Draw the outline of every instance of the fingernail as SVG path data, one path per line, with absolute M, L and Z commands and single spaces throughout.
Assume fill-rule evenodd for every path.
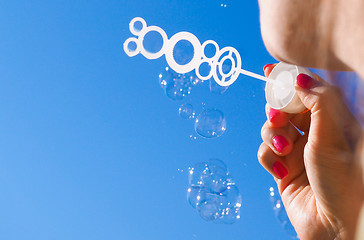
M 317 83 L 317 81 L 308 75 L 300 73 L 297 77 L 297 85 L 298 85 L 302 88 L 306 89 L 310 89 L 314 87 Z
M 281 111 L 271 108 L 269 111 L 268 118 L 269 116 L 269 121 L 272 122 L 279 116 L 280 116 L 281 112 Z
M 274 172 L 275 172 L 280 179 L 282 179 L 288 175 L 288 171 L 287 170 L 280 162 L 277 161 L 273 163 L 273 167 L 272 167 Z
M 268 64 L 263 67 L 263 71 L 265 71 L 267 67 L 274 65 L 272 64 Z
M 284 136 L 278 135 L 273 138 L 272 143 L 276 150 L 280 153 L 282 153 L 283 149 L 289 144 L 287 140 L 283 137 Z

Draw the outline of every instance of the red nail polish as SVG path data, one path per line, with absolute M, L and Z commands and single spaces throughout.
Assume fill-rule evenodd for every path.
M 273 65 L 274 64 L 268 64 L 263 67 L 263 71 L 265 71 L 267 67 L 269 67 Z
M 272 143 L 276 150 L 280 153 L 282 153 L 283 149 L 289 144 L 287 140 L 283 136 L 279 135 L 276 136 L 272 139 Z
M 281 111 L 271 108 L 269 111 L 268 118 L 269 116 L 269 121 L 272 122 L 276 119 L 281 115 Z
M 298 85 L 302 88 L 306 89 L 310 89 L 314 87 L 317 83 L 317 81 L 311 77 L 305 74 L 302 74 L 302 73 L 297 76 L 297 85 Z
M 282 179 L 288 175 L 288 171 L 287 170 L 283 165 L 283 164 L 277 161 L 273 163 L 273 167 L 272 167 L 274 172 L 275 172 L 280 179 Z

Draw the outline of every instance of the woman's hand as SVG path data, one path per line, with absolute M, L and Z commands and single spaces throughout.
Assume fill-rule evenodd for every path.
M 350 112 L 344 104 L 339 91 L 320 78 L 314 79 L 306 75 L 300 74 L 297 78 L 296 90 L 303 103 L 309 111 L 295 115 L 286 113 L 266 107 L 268 120 L 264 125 L 261 132 L 263 141 L 258 152 L 258 158 L 263 167 L 275 178 L 288 215 L 301 240 L 348 239 L 354 239 L 358 216 L 364 199 L 362 176 L 362 169 L 360 161 L 355 159 L 355 148 L 361 129 Z M 267 65 L 264 70 L 267 77 L 275 65 Z M 290 122 L 306 133 L 302 137 Z

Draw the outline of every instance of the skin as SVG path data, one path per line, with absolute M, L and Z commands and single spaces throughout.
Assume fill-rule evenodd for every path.
M 279 116 L 267 121 L 262 128 L 262 136 L 263 142 L 258 152 L 258 158 L 263 167 L 272 174 L 276 181 L 289 217 L 301 240 L 326 239 L 354 239 L 359 225 L 358 220 L 364 201 L 363 166 L 364 158 L 358 154 L 364 149 L 362 139 L 362 130 L 343 102 L 340 91 L 317 76 L 315 87 L 306 90 L 296 85 L 297 93 L 308 110 L 306 113 L 293 115 L 280 112 Z M 262 35 L 267 49 L 276 59 L 300 66 L 338 70 L 351 70 L 356 72 L 364 79 L 364 7 L 364 0 L 260 0 L 261 20 Z M 279 153 L 272 144 L 272 138 L 277 135 L 285 136 L 289 144 Z M 288 175 L 281 180 L 271 168 L 276 161 L 282 163 L 288 171 Z M 288 121 L 292 121 L 296 126 L 305 132 L 305 136 L 300 136 Z M 274 66 L 269 66 L 264 70 L 267 77 Z M 266 110 L 268 116 L 271 109 L 267 105 Z
M 360 0 L 307 0 L 303 1 L 299 0 L 259 0 L 260 9 L 261 29 L 264 42 L 269 52 L 278 60 L 297 65 L 318 68 L 324 68 L 334 70 L 351 70 L 356 72 L 364 79 L 364 68 L 362 67 L 364 63 L 364 16 L 363 12 L 364 6 L 364 1 Z

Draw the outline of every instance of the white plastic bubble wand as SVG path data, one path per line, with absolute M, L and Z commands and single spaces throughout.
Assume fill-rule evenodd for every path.
M 136 56 L 140 53 L 148 59 L 156 59 L 165 55 L 166 60 L 170 68 L 176 72 L 182 74 L 195 70 L 196 76 L 203 81 L 213 78 L 218 85 L 225 87 L 229 86 L 234 83 L 241 74 L 257 79 L 265 81 L 266 85 L 265 91 L 268 104 L 273 108 L 290 113 L 297 113 L 302 112 L 305 108 L 296 93 L 295 86 L 295 80 L 298 74 L 303 73 L 307 74 L 313 77 L 313 74 L 308 69 L 288 64 L 282 62 L 276 65 L 268 78 L 241 68 L 242 63 L 240 54 L 234 47 L 225 47 L 220 50 L 218 44 L 212 40 L 208 40 L 201 44 L 198 38 L 190 32 L 182 32 L 176 33 L 169 40 L 164 30 L 156 26 L 147 26 L 146 22 L 143 18 L 137 17 L 132 19 L 129 25 L 130 32 L 137 37 L 128 38 L 124 43 L 123 47 L 126 54 L 130 57 Z M 194 53 L 192 59 L 186 64 L 182 65 L 176 62 L 173 53 L 176 44 L 181 41 L 187 41 L 194 47 Z M 159 33 L 163 40 L 163 44 L 160 50 L 154 53 L 147 51 L 144 47 L 143 42 L 146 35 L 151 32 L 155 32 Z M 205 49 L 207 45 L 213 45 L 215 48 L 215 55 L 211 57 L 205 56 Z M 210 71 L 208 75 L 203 76 L 200 72 L 200 68 L 203 63 L 207 63 L 210 67 Z M 222 68 L 224 61 L 231 61 L 232 66 L 229 72 L 225 73 Z M 136 25 L 141 25 L 140 30 Z
M 129 26 L 131 33 L 139 38 L 131 37 L 124 42 L 124 51 L 130 58 L 140 53 L 148 59 L 156 59 L 165 55 L 168 64 L 175 72 L 183 74 L 195 70 L 197 77 L 203 81 L 208 80 L 212 77 L 220 86 L 228 86 L 234 83 L 239 76 L 240 73 L 263 81 L 271 82 L 272 80 L 258 74 L 245 70 L 241 68 L 241 58 L 239 52 L 234 48 L 230 47 L 226 47 L 220 50 L 219 46 L 215 41 L 211 40 L 206 41 L 202 45 L 196 36 L 188 32 L 180 32 L 174 35 L 169 39 L 162 28 L 155 26 L 148 26 L 143 18 L 137 17 L 130 22 Z M 173 50 L 177 43 L 183 40 L 188 41 L 194 47 L 194 54 L 191 61 L 189 63 L 182 65 L 178 64 L 174 58 L 173 54 Z M 158 32 L 163 40 L 163 46 L 158 52 L 152 53 L 146 50 L 143 45 L 144 37 L 150 32 Z M 206 76 L 202 76 L 200 73 L 200 66 L 205 62 L 209 64 L 211 68 L 210 73 Z M 205 52 L 205 47 L 210 44 L 214 45 L 215 49 L 215 55 L 212 57 L 206 57 Z M 233 66 L 227 74 L 222 71 L 222 65 L 227 60 L 231 61 Z M 136 27 L 137 23 L 141 24 L 141 30 Z M 218 70 L 221 77 L 220 79 L 217 74 Z M 222 57 L 225 53 L 229 54 L 226 56 Z M 134 49 L 130 46 L 134 44 Z

